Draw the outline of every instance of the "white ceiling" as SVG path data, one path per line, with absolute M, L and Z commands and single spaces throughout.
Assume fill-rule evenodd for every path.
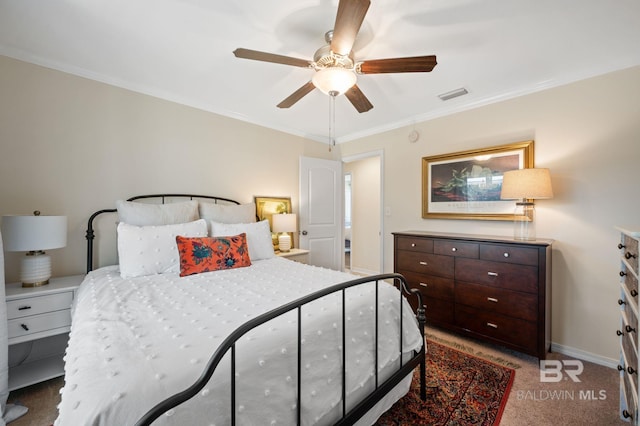
M 279 109 L 275 106 L 310 79 L 313 70 L 235 58 L 232 50 L 241 47 L 311 60 L 315 50 L 324 44 L 324 33 L 333 27 L 338 0 L 0 0 L 0 50 L 1 54 L 282 131 L 325 142 L 329 141 L 329 97 L 315 90 L 289 109 Z M 439 63 L 431 73 L 360 75 L 357 84 L 375 107 L 370 111 L 359 115 L 345 97 L 336 98 L 336 134 L 338 143 L 501 100 L 640 64 L 640 2 L 636 0 L 372 0 L 354 50 L 356 60 L 436 54 Z M 442 102 L 437 95 L 465 86 L 469 95 Z

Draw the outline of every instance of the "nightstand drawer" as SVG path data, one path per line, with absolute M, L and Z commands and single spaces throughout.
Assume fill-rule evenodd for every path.
M 53 294 L 7 301 L 7 318 L 10 320 L 23 317 L 56 311 L 69 309 L 72 303 L 73 295 L 72 291 Z
M 70 309 L 53 312 L 10 320 L 8 322 L 8 338 L 10 339 L 55 329 L 65 327 L 69 327 L 71 323 Z

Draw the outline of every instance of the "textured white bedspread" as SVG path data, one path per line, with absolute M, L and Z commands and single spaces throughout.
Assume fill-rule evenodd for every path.
M 348 274 L 276 258 L 254 262 L 250 267 L 182 277 L 170 274 L 121 279 L 117 267 L 101 268 L 89 274 L 79 289 L 72 315 L 72 327 L 65 362 L 65 380 L 56 426 L 101 425 L 133 425 L 144 413 L 161 400 L 188 387 L 199 377 L 213 351 L 227 335 L 249 319 L 321 288 L 355 278 Z M 293 311 L 252 331 L 237 344 L 236 391 L 236 422 L 242 425 L 295 425 L 297 312 Z M 303 338 L 302 353 L 302 424 L 332 424 L 341 403 L 341 295 L 331 295 L 302 309 Z M 347 309 L 347 393 L 357 395 L 370 386 L 373 375 L 374 345 L 374 285 L 369 284 L 346 291 Z M 230 423 L 229 362 L 226 356 L 208 384 L 198 396 L 160 417 L 155 424 L 178 425 L 225 425 Z M 400 299 L 398 290 L 382 281 L 379 285 L 380 370 L 398 364 L 400 351 L 399 334 Z M 421 348 L 422 339 L 408 303 L 403 299 L 404 334 L 403 352 Z

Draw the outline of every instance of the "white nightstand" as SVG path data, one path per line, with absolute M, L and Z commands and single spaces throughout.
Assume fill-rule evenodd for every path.
M 69 333 L 71 324 L 70 307 L 75 296 L 75 292 L 84 278 L 84 275 L 51 278 L 47 286 L 23 288 L 20 283 L 6 284 L 6 298 L 8 325 L 8 336 L 9 352 L 12 345 L 27 342 L 34 342 L 49 337 Z M 21 363 L 9 369 L 9 391 L 63 375 L 64 371 L 63 353 L 39 357 L 35 356 L 33 361 Z M 32 358 L 30 353 L 27 358 Z
M 308 258 L 309 250 L 301 249 L 297 248 L 293 248 L 287 252 L 278 252 L 277 255 L 281 257 L 284 257 L 290 260 L 296 261 L 300 263 L 308 263 Z

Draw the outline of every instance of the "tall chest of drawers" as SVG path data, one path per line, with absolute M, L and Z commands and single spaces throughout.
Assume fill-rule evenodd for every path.
M 458 234 L 410 231 L 394 233 L 394 271 L 405 276 L 410 286 L 421 291 L 426 309 L 427 323 L 505 346 L 544 359 L 550 344 L 551 258 L 552 240 L 519 241 L 510 238 Z
M 621 353 L 618 368 L 620 372 L 620 410 L 621 418 L 630 421 L 636 425 L 640 424 L 638 416 L 638 390 L 639 386 L 638 371 L 638 303 L 639 252 L 640 228 L 630 228 L 616 227 L 620 232 L 620 240 L 618 247 L 620 254 L 620 297 L 618 301 L 621 316 L 620 327 L 617 332 L 620 338 Z

